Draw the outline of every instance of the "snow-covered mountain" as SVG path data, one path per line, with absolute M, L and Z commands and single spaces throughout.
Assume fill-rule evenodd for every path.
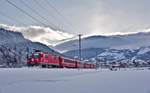
M 105 51 L 106 48 L 90 48 L 86 49 L 82 49 L 82 57 L 83 59 L 87 59 L 95 57 L 96 55 L 101 53 Z M 62 53 L 68 57 L 73 58 L 74 58 L 78 57 L 79 53 L 79 50 L 72 50 L 70 51 Z
M 150 62 L 150 46 L 146 47 L 141 47 L 137 49 L 120 49 L 104 48 L 97 48 L 83 49 L 82 52 L 82 57 L 84 60 L 88 60 L 96 62 L 109 63 L 115 63 L 113 62 L 117 63 L 115 62 L 122 63 L 126 63 L 141 62 L 141 63 L 144 62 L 142 63 L 146 62 L 146 63 Z M 77 56 L 78 56 L 79 53 L 78 50 L 74 50 L 66 52 L 63 54 L 69 57 L 73 58 Z
M 129 61 L 138 60 L 145 61 L 149 61 L 150 59 L 150 38 L 150 32 L 142 32 L 138 33 L 125 35 L 121 35 L 105 36 L 93 36 L 87 37 L 82 39 L 82 57 L 83 59 L 98 58 L 99 61 L 108 62 L 119 61 L 125 61 L 125 62 Z M 54 47 L 58 50 L 63 51 L 65 50 L 64 55 L 74 58 L 74 57 L 79 56 L 78 44 L 78 40 L 74 40 L 70 41 L 60 44 Z
M 34 42 L 38 42 L 48 45 L 53 45 L 62 41 L 63 40 L 65 40 L 67 38 L 72 38 L 73 36 L 74 35 L 65 32 L 54 29 L 47 27 L 35 26 L 19 27 L 15 26 L 11 26 L 3 24 L 0 24 L 0 28 L 2 28 L 13 31 L 17 32 L 21 32 L 25 38 L 30 40 Z
M 17 63 L 21 64 L 25 62 L 26 60 L 27 52 L 31 53 L 32 51 L 33 53 L 34 49 L 39 49 L 43 51 L 52 52 L 56 54 L 60 54 L 56 52 L 52 49 L 51 49 L 47 46 L 43 44 L 37 42 L 33 42 L 29 40 L 24 38 L 24 37 L 20 32 L 16 32 L 8 30 L 6 30 L 2 28 L 0 28 L 0 62 L 1 64 L 6 63 L 14 63 L 15 65 L 15 63 L 19 64 Z
M 105 48 L 122 49 L 134 49 L 145 46 L 150 46 L 150 32 L 140 32 L 142 33 L 131 34 L 125 35 L 121 35 L 105 36 L 93 36 L 87 37 L 82 39 L 82 49 L 97 48 Z M 66 42 L 55 46 L 55 50 L 56 49 L 60 51 L 64 51 L 77 50 L 78 48 L 78 40 L 73 40 Z
M 142 64 L 146 62 L 146 63 L 150 63 L 150 46 L 148 47 L 141 47 L 137 49 L 120 49 L 122 50 L 114 49 L 105 49 L 105 51 L 101 53 L 99 53 L 95 58 L 94 56 L 94 60 L 98 61 L 96 62 L 109 63 L 114 63 L 112 62 L 119 63 L 130 63 L 137 62 L 141 62 Z

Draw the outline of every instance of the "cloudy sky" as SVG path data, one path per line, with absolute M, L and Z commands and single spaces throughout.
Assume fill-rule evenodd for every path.
M 3 24 L 19 26 L 23 27 L 38 26 L 44 26 L 49 27 L 56 28 L 60 31 L 67 33 L 76 35 L 80 33 L 82 34 L 91 35 L 96 35 L 101 34 L 105 35 L 118 34 L 143 31 L 150 28 L 150 8 L 149 3 L 150 5 L 150 0 L 9 0 L 10 1 L 18 7 L 30 15 L 34 17 L 34 19 L 38 19 L 36 21 L 32 18 L 21 12 L 16 8 L 7 2 L 9 1 L 7 0 L 0 0 L 0 23 Z M 41 34 L 43 34 L 39 31 L 36 32 Z

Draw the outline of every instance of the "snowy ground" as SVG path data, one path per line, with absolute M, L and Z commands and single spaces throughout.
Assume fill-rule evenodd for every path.
M 30 68 L 0 68 L 0 93 L 150 93 L 150 71 L 146 68 L 143 70 L 127 69 L 125 70 L 123 69 L 119 71 L 99 70 L 85 70 L 65 69 L 50 69 Z

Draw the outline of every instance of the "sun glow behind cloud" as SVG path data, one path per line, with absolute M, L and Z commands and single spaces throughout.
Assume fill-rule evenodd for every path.
M 88 0 L 90 1 L 84 0 L 74 0 L 76 1 L 72 1 L 73 5 L 72 6 L 68 1 L 68 3 L 66 1 L 66 8 L 61 12 L 64 12 L 64 14 L 69 16 L 74 25 L 77 25 L 80 30 L 78 31 L 76 31 L 76 33 L 80 33 L 88 35 L 106 35 L 123 34 L 127 34 L 140 32 L 144 29 L 150 28 L 150 18 L 149 20 L 150 13 L 149 11 L 150 7 L 149 5 L 150 1 L 148 0 Z M 67 3 L 71 5 L 71 6 L 67 7 Z M 73 32 L 68 32 L 71 33 Z
M 42 10 L 38 12 L 45 15 L 44 16 L 47 18 L 51 17 L 48 15 L 52 14 L 56 14 L 55 17 L 63 20 L 54 20 L 50 18 L 49 21 L 53 23 L 59 23 L 54 25 L 59 25 L 63 28 L 64 32 L 59 31 L 51 32 L 52 29 L 44 28 L 37 26 L 22 27 L 16 28 L 15 26 L 11 26 L 12 29 L 16 29 L 19 31 L 23 29 L 23 31 L 26 30 L 36 30 L 36 34 L 35 32 L 32 37 L 30 33 L 35 31 L 31 31 L 23 32 L 24 36 L 31 39 L 35 41 L 38 40 L 43 40 L 41 41 L 47 43 L 51 42 L 55 43 L 62 39 L 64 39 L 68 37 L 70 38 L 73 34 L 94 35 L 107 35 L 124 34 L 128 34 L 133 33 L 140 32 L 144 29 L 150 28 L 150 20 L 149 18 L 150 14 L 149 9 L 150 11 L 150 5 L 149 7 L 150 0 L 68 0 L 54 0 L 52 1 L 57 9 L 61 12 L 61 14 L 65 16 L 69 21 L 69 23 L 64 20 L 61 16 L 54 12 L 50 12 L 50 13 L 41 9 L 41 7 L 36 7 L 32 4 L 35 4 L 30 0 L 26 2 L 32 5 L 29 6 L 31 6 L 35 9 L 40 10 Z M 4 4 L 2 10 L 6 9 L 5 10 L 7 15 L 10 15 L 16 19 L 17 19 L 28 25 L 33 25 L 32 21 L 27 19 L 23 14 L 19 15 L 16 15 L 18 11 L 14 11 L 17 9 L 11 7 Z M 11 24 L 12 23 L 3 22 L 4 18 L 0 16 L 0 18 L 1 23 Z M 57 35 L 58 36 L 51 35 L 49 36 L 49 32 L 50 33 Z M 18 4 L 24 9 L 25 8 L 21 4 L 17 3 Z M 45 8 L 49 9 L 51 7 L 45 6 Z M 73 29 L 69 24 L 72 23 L 73 27 Z M 32 11 L 26 11 L 32 14 Z M 40 33 L 38 29 L 42 30 L 40 31 L 43 33 Z M 50 31 L 48 32 L 42 31 L 43 30 Z M 36 17 L 40 20 L 36 15 L 33 16 Z M 54 36 L 56 39 L 52 40 Z M 34 36 L 38 34 L 38 37 Z M 18 1 L 19 3 L 19 0 L 15 1 L 17 2 Z M 40 1 L 44 3 L 46 2 Z M 38 24 L 40 23 L 36 23 L 34 24 Z M 44 38 L 46 37 L 50 37 L 48 38 Z M 11 12 L 6 12 L 9 11 Z M 16 25 L 18 24 L 13 24 Z

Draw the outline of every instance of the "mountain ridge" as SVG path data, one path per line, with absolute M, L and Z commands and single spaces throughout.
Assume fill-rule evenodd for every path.
M 48 47 L 48 46 L 38 42 L 33 42 L 25 38 L 24 37 L 21 32 L 17 32 L 9 30 L 3 29 L 5 28 L 0 28 L 0 40 L 1 38 L 0 45 L 0 64 L 7 64 L 7 65 L 11 63 L 12 64 L 21 65 L 25 65 L 26 63 L 27 52 L 29 54 L 33 52 L 36 49 L 42 50 L 43 51 L 52 53 L 58 55 L 59 55 L 61 54 L 52 49 Z
M 123 49 L 133 49 L 145 46 L 150 46 L 150 41 L 149 43 L 150 37 L 150 32 L 138 32 L 138 33 L 123 35 L 116 35 L 106 36 L 98 35 L 86 37 L 82 38 L 82 43 L 81 41 L 82 47 L 82 49 L 93 48 L 102 48 L 106 47 L 106 48 L 110 47 L 108 48 Z M 60 51 L 65 50 L 65 51 L 76 50 L 78 49 L 78 41 L 77 39 L 75 40 L 70 40 L 70 41 L 59 44 L 54 47 L 55 49 Z

